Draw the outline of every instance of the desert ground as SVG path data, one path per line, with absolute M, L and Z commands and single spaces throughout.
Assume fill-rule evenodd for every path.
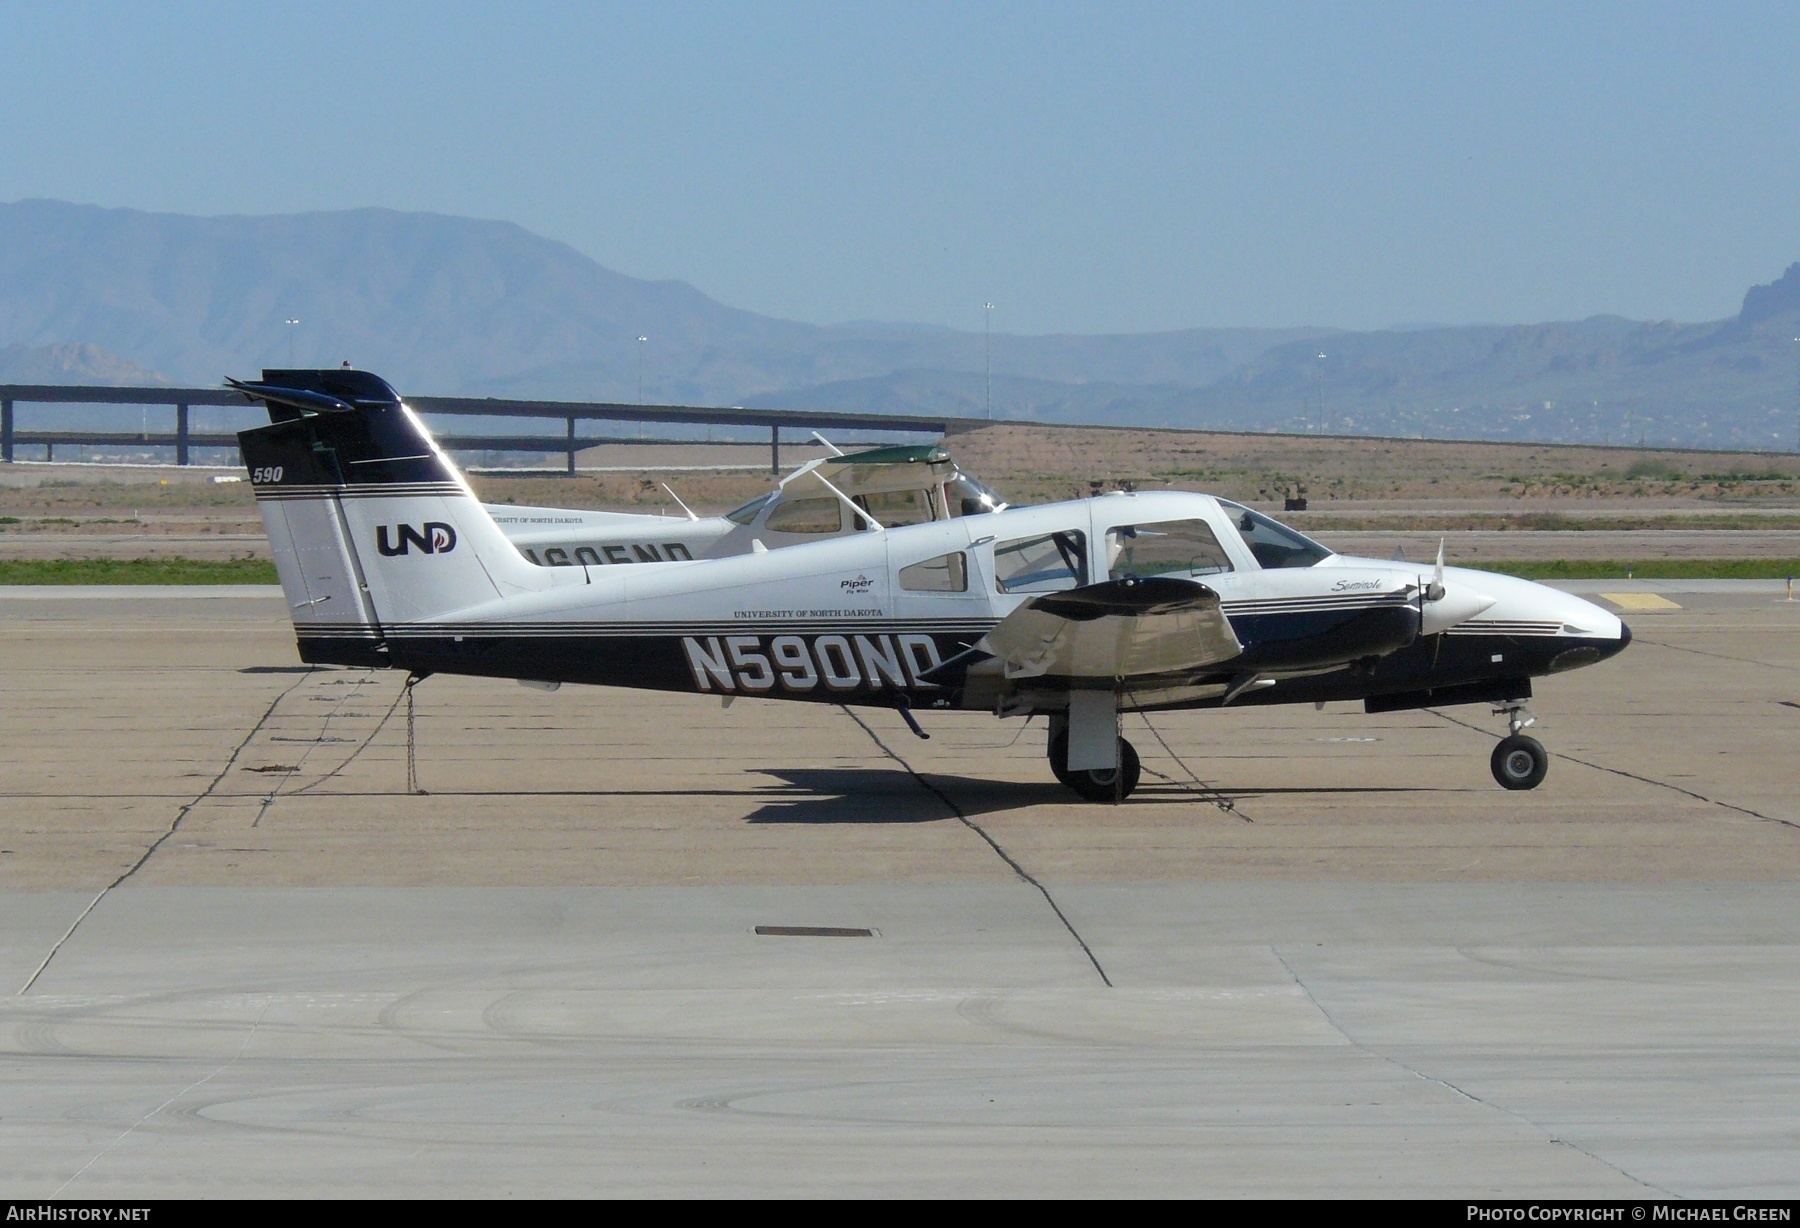
M 1185 489 L 1215 493 L 1269 510 L 1342 552 L 1387 557 L 1433 553 L 1441 536 L 1452 559 L 1473 564 L 1514 559 L 1800 558 L 1800 455 L 1048 427 L 996 424 L 943 440 L 960 464 L 1014 502 L 1045 502 L 1118 489 Z M 248 484 L 212 480 L 241 476 L 240 470 L 26 463 L 0 467 L 0 558 L 268 557 Z M 588 448 L 572 477 L 556 469 L 480 470 L 470 477 L 479 495 L 490 501 L 681 515 L 665 485 L 701 514 L 723 512 L 769 489 L 768 445 L 623 443 Z M 783 470 L 823 454 L 817 444 L 783 443 Z M 1293 494 L 1305 494 L 1307 512 L 1281 510 Z

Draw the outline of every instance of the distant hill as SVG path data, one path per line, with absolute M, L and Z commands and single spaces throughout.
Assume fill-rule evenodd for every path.
M 1364 333 L 1342 332 L 1271 347 L 1210 383 L 1101 381 L 1080 384 L 996 375 L 992 395 L 995 416 L 1067 423 L 1105 423 L 1348 434 L 1619 443 L 1792 450 L 1800 421 L 1800 263 L 1775 282 L 1751 288 L 1737 317 L 1712 323 L 1641 322 L 1606 315 L 1575 322 L 1512 326 L 1429 327 Z M 979 417 L 986 411 L 981 375 L 911 369 L 794 391 L 755 402 L 821 408 L 850 405 L 880 412 L 947 412 Z
M 121 386 L 166 385 L 171 382 L 159 373 L 147 370 L 91 344 L 63 344 L 43 346 L 14 344 L 0 346 L 0 383 L 53 384 L 77 384 Z
M 1182 422 L 1187 405 L 1200 389 L 1177 383 L 1154 385 L 1116 381 L 1065 382 L 998 373 L 991 380 L 991 405 L 994 418 L 1026 419 L 1046 422 L 1157 425 Z M 986 416 L 990 404 L 987 383 L 982 372 L 907 369 L 879 376 L 786 390 L 745 401 L 752 407 L 783 407 L 821 410 L 852 406 L 864 412 L 907 414 L 937 413 L 974 418 Z
M 673 403 L 741 403 L 749 396 L 911 369 L 982 371 L 983 337 L 946 329 L 877 323 L 823 327 L 765 317 L 719 304 L 685 283 L 634 279 L 510 223 L 373 209 L 267 217 L 190 217 L 32 200 L 0 206 L 0 343 L 90 342 L 190 382 L 287 363 L 291 331 L 296 361 L 331 364 L 347 358 L 409 389 L 439 393 L 635 400 L 641 335 L 645 399 Z M 1265 348 L 1326 329 L 1224 329 L 1113 337 L 994 337 L 995 370 L 1062 381 L 1166 379 L 1195 385 L 1215 380 Z
M 1324 343 L 1273 347 L 1217 382 L 1152 411 L 1145 421 L 1229 423 L 1247 429 L 1317 426 L 1322 382 L 1325 428 L 1334 432 L 1606 442 L 1637 442 L 1793 449 L 1800 417 L 1800 263 L 1775 282 L 1749 289 L 1738 317 L 1710 323 L 1640 322 L 1605 315 L 1578 322 L 1337 334 Z
M 0 206 L 0 348 L 4 381 L 204 383 L 287 363 L 356 362 L 415 392 L 635 401 L 640 360 L 646 401 L 983 414 L 989 401 L 982 334 L 886 321 L 820 326 L 766 317 L 720 304 L 684 282 L 633 279 L 509 223 L 372 209 L 266 217 L 194 217 L 26 200 Z M 1800 264 L 1776 281 L 1750 289 L 1737 317 L 1708 323 L 1642 322 L 1607 316 L 1561 323 L 1456 327 L 1407 325 L 1372 333 L 1321 329 L 1200 329 L 1150 334 L 992 337 L 992 403 L 995 416 L 1055 421 L 1564 441 L 1677 443 L 1737 447 L 1793 447 L 1800 377 Z

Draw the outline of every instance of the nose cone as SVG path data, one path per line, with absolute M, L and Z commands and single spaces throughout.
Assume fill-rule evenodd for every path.
M 1613 613 L 1581 597 L 1542 584 L 1504 575 L 1454 568 L 1446 568 L 1446 588 L 1454 584 L 1467 590 L 1492 594 L 1496 601 L 1473 622 L 1475 627 L 1513 623 L 1558 624 L 1559 635 L 1544 646 L 1556 654 L 1549 672 L 1578 668 L 1618 655 L 1631 641 L 1631 630 Z
M 1546 587 L 1536 606 L 1542 616 L 1560 617 L 1566 633 L 1597 641 L 1618 642 L 1619 647 L 1629 640 L 1629 632 L 1617 615 L 1594 603 L 1579 597 Z

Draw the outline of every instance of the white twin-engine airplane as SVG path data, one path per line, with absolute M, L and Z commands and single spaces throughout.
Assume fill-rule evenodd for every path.
M 891 525 L 827 477 L 813 481 L 864 528 L 784 548 L 645 565 L 542 565 L 509 540 L 414 414 L 384 380 L 362 371 L 266 371 L 263 382 L 231 385 L 268 406 L 273 423 L 239 435 L 305 662 L 511 678 L 549 688 L 564 682 L 891 707 L 922 737 L 912 709 L 981 709 L 1003 717 L 1046 714 L 1051 773 L 1086 799 L 1119 801 L 1139 783 L 1138 755 L 1119 734 L 1120 712 L 1360 699 L 1369 713 L 1483 702 L 1508 715 L 1510 730 L 1492 756 L 1494 777 L 1509 790 L 1536 787 L 1549 765 L 1543 746 L 1524 734 L 1532 678 L 1595 663 L 1623 651 L 1631 634 L 1616 616 L 1569 594 L 1507 576 L 1460 569 L 1343 557 L 1251 509 L 1208 495 L 1174 492 L 1124 494 Z
M 811 542 L 871 530 L 871 519 L 888 528 L 1000 510 L 1006 506 L 990 489 L 958 470 L 947 452 L 932 445 L 886 447 L 845 455 L 826 442 L 834 455 L 807 462 L 779 483 L 777 488 L 722 516 L 698 517 L 666 486 L 686 517 L 509 505 L 483 505 L 503 533 L 534 563 L 549 566 L 600 566 L 715 558 Z

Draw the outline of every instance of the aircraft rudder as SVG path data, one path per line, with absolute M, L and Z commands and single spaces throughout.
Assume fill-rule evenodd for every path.
M 233 382 L 233 386 L 270 406 L 271 425 L 240 433 L 240 445 L 278 558 L 277 567 L 300 625 L 299 607 L 333 606 L 333 623 L 359 619 L 369 626 L 431 618 L 553 583 L 507 540 L 425 426 L 385 381 L 365 371 L 265 371 L 259 383 Z

